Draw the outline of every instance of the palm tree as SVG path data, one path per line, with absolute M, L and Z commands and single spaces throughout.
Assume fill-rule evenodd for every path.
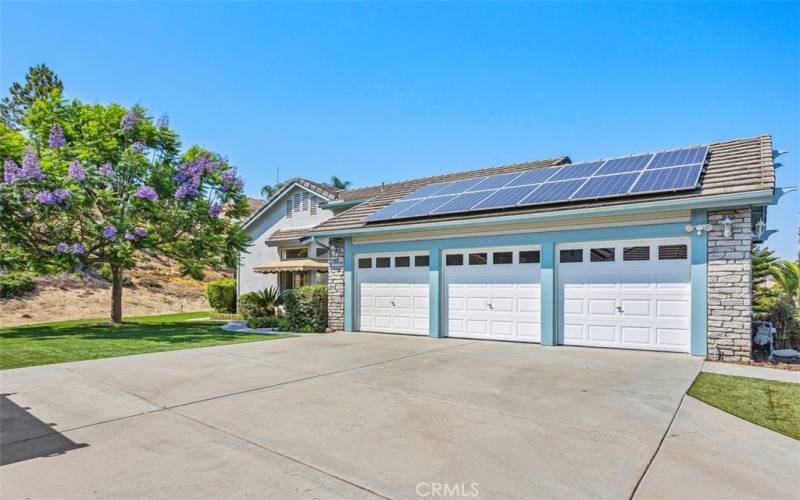
M 269 198 L 283 187 L 285 185 L 281 182 L 279 182 L 274 185 L 264 185 L 261 189 L 260 194 L 265 198 Z
M 351 186 L 352 182 L 350 181 L 344 181 L 334 175 L 333 177 L 332 175 L 330 180 L 333 187 L 337 189 L 344 190 L 348 189 Z
M 793 306 L 797 306 L 800 302 L 800 263 L 787 260 L 782 260 L 770 266 L 770 273 L 775 281 L 775 285 L 779 290 Z

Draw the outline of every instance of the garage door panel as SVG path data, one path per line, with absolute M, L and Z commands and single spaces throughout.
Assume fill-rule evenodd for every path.
M 535 341 L 540 340 L 540 305 L 539 265 L 535 263 L 520 263 L 518 249 L 503 249 L 472 250 L 460 252 L 445 252 L 444 285 L 448 336 L 502 340 Z M 512 262 L 494 264 L 493 256 L 494 251 L 513 252 Z M 468 253 L 487 253 L 487 264 L 469 265 Z M 462 254 L 464 265 L 447 266 L 447 256 L 456 253 Z M 524 249 L 531 250 L 531 246 Z
M 658 259 L 658 245 L 675 244 L 676 240 L 654 241 L 640 242 L 604 242 L 600 244 L 581 243 L 572 245 L 560 245 L 559 249 L 583 249 L 584 262 L 557 264 L 558 290 L 558 314 L 560 342 L 567 344 L 689 352 L 691 324 L 691 299 L 690 268 L 688 259 Z M 649 246 L 651 250 L 649 261 L 624 261 L 623 250 L 625 246 Z M 592 262 L 588 257 L 592 248 L 611 248 L 615 248 L 614 261 Z

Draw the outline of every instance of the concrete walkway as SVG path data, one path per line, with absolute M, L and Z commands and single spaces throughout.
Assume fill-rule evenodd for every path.
M 672 426 L 635 495 L 635 499 L 752 499 L 800 499 L 800 486 L 797 479 L 800 468 L 800 442 L 788 437 L 750 423 L 706 404 L 686 395 Z
M 800 371 L 795 371 L 764 367 L 715 362 L 707 361 L 704 365 L 702 371 L 705 372 L 736 376 L 756 378 L 779 381 L 796 383 L 800 383 Z

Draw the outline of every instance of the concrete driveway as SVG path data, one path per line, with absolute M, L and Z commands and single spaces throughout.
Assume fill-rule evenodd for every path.
M 648 467 L 702 361 L 686 355 L 568 347 L 546 348 L 535 345 L 368 334 L 335 334 L 1 371 L 2 409 L 0 487 L 3 498 L 161 497 L 372 498 L 456 497 L 507 498 L 557 497 L 630 498 Z

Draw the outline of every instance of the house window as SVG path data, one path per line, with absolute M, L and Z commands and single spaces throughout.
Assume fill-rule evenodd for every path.
M 590 262 L 613 262 L 615 259 L 615 248 L 594 248 L 590 250 Z
M 661 245 L 658 250 L 659 254 L 659 260 L 683 260 L 687 259 L 687 245 Z
M 317 258 L 324 258 L 328 256 L 329 254 L 329 249 L 327 248 L 321 247 L 317 247 L 315 250 L 315 254 Z
M 377 257 L 376 260 L 376 268 L 388 268 L 390 267 L 391 259 L 388 257 Z
M 540 251 L 519 251 L 519 264 L 525 264 L 540 263 Z
M 395 266 L 396 268 L 403 267 L 410 267 L 410 257 L 406 256 L 398 256 L 400 257 L 395 257 Z
M 487 265 L 487 253 L 470 253 L 468 261 L 469 265 Z
M 296 249 L 288 249 L 284 251 L 284 259 L 288 260 L 293 259 L 300 259 L 308 257 L 308 248 L 298 248 Z
M 414 257 L 414 263 L 415 267 L 425 267 L 429 266 L 429 256 L 427 255 L 418 255 Z
M 579 263 L 583 261 L 583 249 L 569 249 L 567 250 L 560 250 L 560 263 Z
M 513 264 L 513 252 L 493 252 L 493 264 Z
M 648 261 L 650 258 L 650 246 L 637 246 L 635 247 L 627 247 L 623 249 L 623 261 Z
M 446 265 L 449 266 L 459 266 L 463 265 L 463 255 L 461 254 L 452 254 L 446 256 Z
M 361 258 L 359 259 L 358 260 L 358 268 L 363 269 L 372 268 L 372 259 L 370 258 Z

